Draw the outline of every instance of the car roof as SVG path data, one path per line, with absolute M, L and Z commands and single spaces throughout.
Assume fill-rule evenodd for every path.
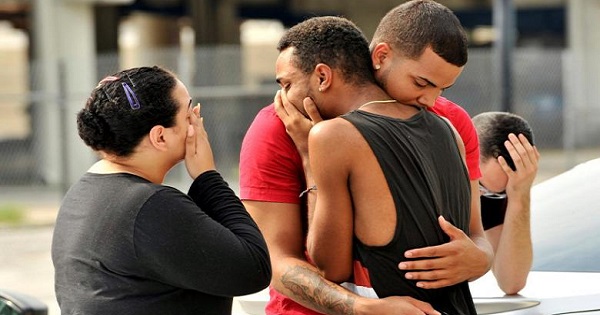
M 545 271 L 571 271 L 578 272 L 587 271 L 600 272 L 600 217 L 600 159 L 596 159 L 581 164 L 561 174 L 534 186 L 531 193 L 531 229 L 534 257 L 532 270 Z

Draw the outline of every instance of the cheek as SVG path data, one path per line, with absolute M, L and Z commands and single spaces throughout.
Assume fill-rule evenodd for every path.
M 401 80 L 396 80 L 392 79 L 387 81 L 386 87 L 386 92 L 396 100 L 402 103 L 407 104 L 412 104 L 417 97 L 415 94 L 415 89 L 414 85 L 409 82 Z

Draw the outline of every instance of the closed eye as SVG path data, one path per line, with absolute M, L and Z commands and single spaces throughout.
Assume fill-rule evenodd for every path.
M 420 88 L 424 88 L 427 86 L 427 82 L 426 84 L 421 84 L 417 81 L 415 81 L 415 85 Z

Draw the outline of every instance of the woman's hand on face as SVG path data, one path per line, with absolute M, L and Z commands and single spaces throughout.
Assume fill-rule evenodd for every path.
M 207 133 L 204 128 L 203 119 L 200 114 L 200 104 L 197 105 L 190 110 L 189 119 L 190 124 L 188 128 L 186 140 L 186 145 L 185 162 L 186 168 L 190 176 L 194 179 L 204 172 L 216 169 L 212 152 Z

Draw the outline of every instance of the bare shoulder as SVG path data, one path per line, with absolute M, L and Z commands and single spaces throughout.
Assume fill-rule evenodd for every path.
M 351 133 L 356 131 L 353 125 L 348 121 L 342 118 L 337 117 L 332 119 L 323 121 L 318 123 L 313 126 L 310 132 L 309 137 L 316 140 L 317 139 L 320 141 L 328 139 L 342 139 L 348 137 Z
M 364 147 L 366 143 L 357 129 L 348 120 L 341 118 L 335 118 L 329 120 L 320 122 L 314 125 L 309 134 L 309 153 L 321 156 L 326 157 L 330 160 L 335 160 L 340 163 L 336 166 L 341 166 L 343 161 L 351 160 L 350 157 L 354 155 Z

